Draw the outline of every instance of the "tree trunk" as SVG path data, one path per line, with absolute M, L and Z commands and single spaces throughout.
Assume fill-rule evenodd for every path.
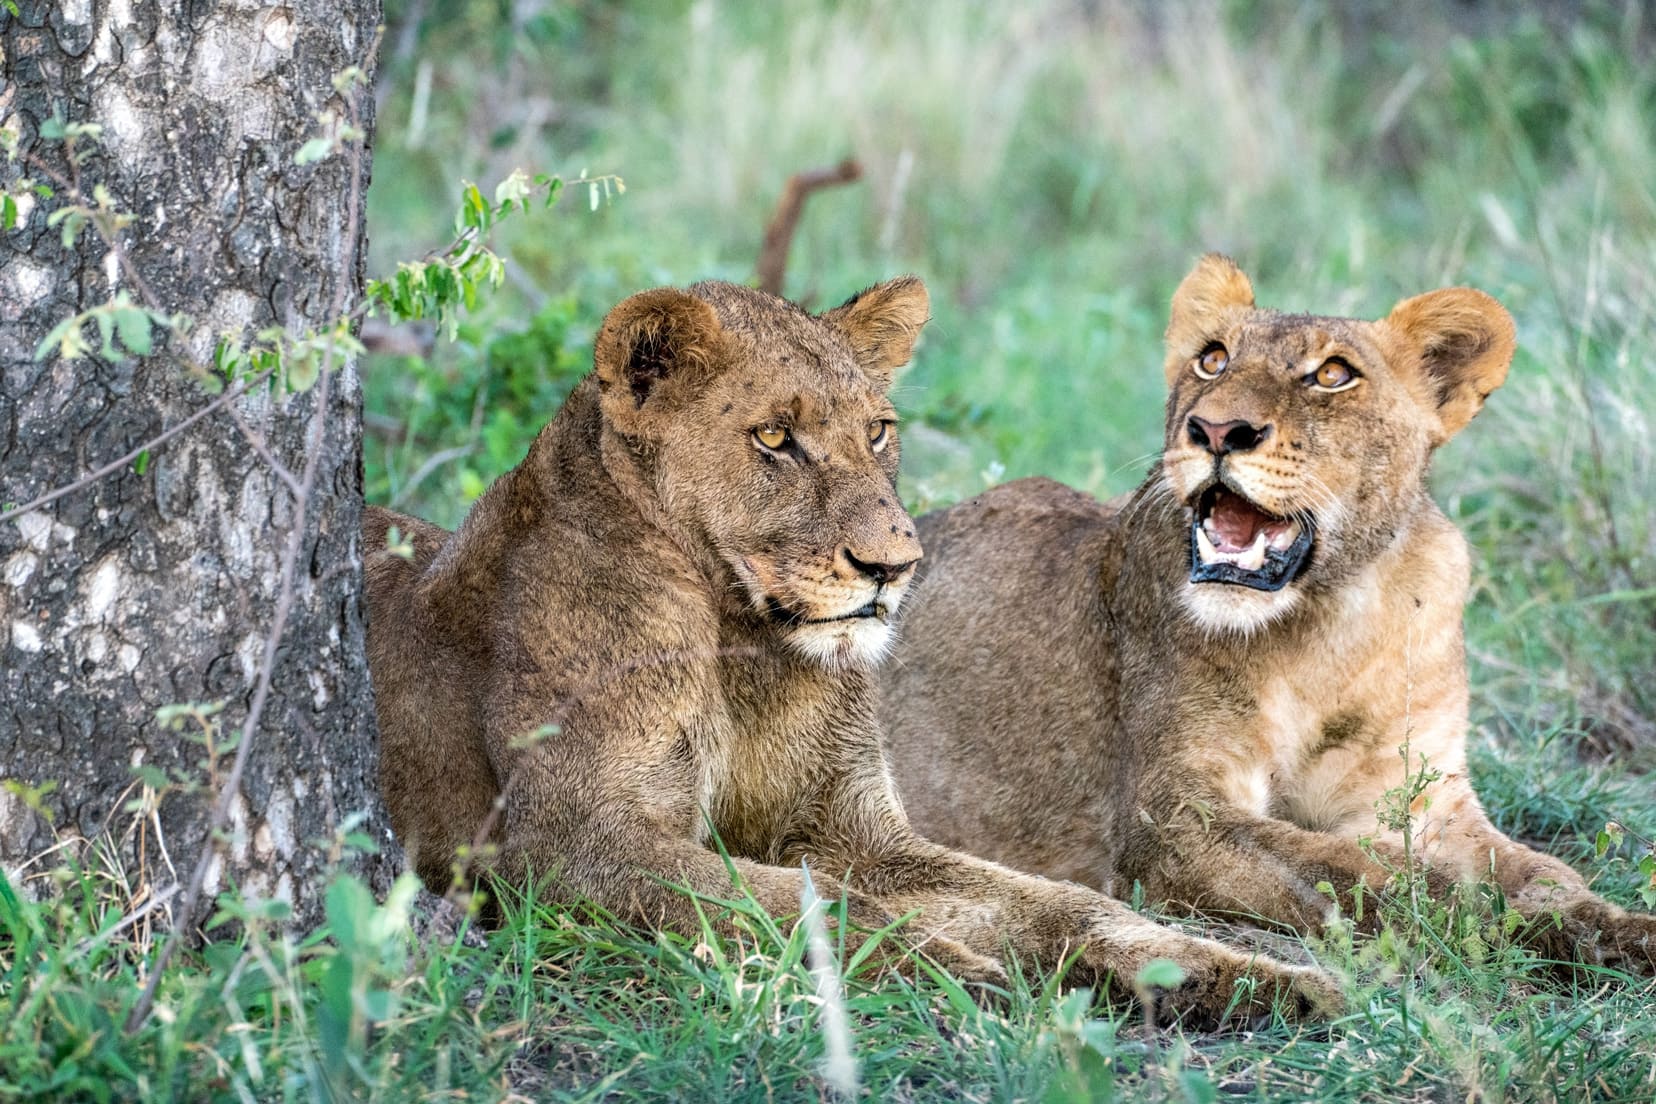
M 0 124 L 19 130 L 25 158 L 3 169 L 12 178 L 70 174 L 63 145 L 38 134 L 52 116 L 103 127 L 78 173 L 85 196 L 98 184 L 134 219 L 119 235 L 134 270 L 129 273 L 88 227 L 70 249 L 45 219 L 65 196 L 39 201 L 0 243 L 0 512 L 74 480 L 198 411 L 211 399 L 181 366 L 208 363 L 219 334 L 247 337 L 274 324 L 301 332 L 326 324 L 340 294 L 348 310 L 360 294 L 364 233 L 350 213 L 351 160 L 341 155 L 301 167 L 294 155 L 319 130 L 316 113 L 344 106 L 330 79 L 351 64 L 369 68 L 380 0 L 288 0 L 280 7 L 247 0 L 21 0 L 19 16 L 0 15 Z M 157 449 L 151 458 L 0 526 L 0 774 L 15 783 L 0 793 L 0 860 L 13 883 L 40 890 L 49 868 L 70 854 L 110 874 L 130 907 L 189 879 L 230 753 L 208 754 L 199 724 L 162 725 L 156 710 L 177 703 L 220 703 L 218 742 L 233 738 L 246 716 L 272 622 L 295 497 L 222 410 Z M 205 899 L 226 888 L 290 900 L 302 925 L 318 917 L 328 841 L 352 813 L 367 812 L 364 830 L 389 843 L 378 805 L 372 703 L 362 645 L 360 388 L 353 363 L 336 360 L 315 493 L 311 496 L 291 615 L 277 655 L 271 690 Z M 191 315 L 194 328 L 143 360 L 34 358 L 35 345 L 62 319 L 145 285 L 162 308 Z M 291 472 L 302 468 L 316 394 L 250 393 L 233 408 Z M 141 764 L 186 781 L 152 790 L 134 770 Z M 378 884 L 388 862 L 359 859 Z M 365 130 L 373 97 L 358 96 Z M 365 148 L 358 186 L 368 183 Z

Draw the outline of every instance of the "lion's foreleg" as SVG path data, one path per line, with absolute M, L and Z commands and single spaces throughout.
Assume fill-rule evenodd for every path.
M 1380 926 L 1376 898 L 1386 890 L 1394 875 L 1409 869 L 1402 850 L 1382 840 L 1365 845 L 1331 833 L 1308 831 L 1285 821 L 1251 815 L 1219 805 L 1205 806 L 1200 816 L 1186 804 L 1163 822 L 1141 825 L 1129 841 L 1123 857 L 1123 877 L 1138 881 L 1149 899 L 1177 904 L 1208 913 L 1240 917 L 1312 933 L 1342 915 L 1362 930 L 1373 931 Z M 1454 879 L 1424 865 L 1418 871 L 1434 892 L 1450 890 Z
M 1448 779 L 1424 815 L 1428 832 L 1421 849 L 1434 862 L 1452 866 L 1465 879 L 1490 881 L 1500 887 L 1509 905 L 1531 921 L 1524 934 L 1526 941 L 1548 957 L 1614 965 L 1648 974 L 1656 971 L 1656 916 L 1632 914 L 1592 892 L 1581 875 L 1561 860 L 1508 837 L 1491 822 L 1464 775 Z
M 1164 1014 L 1189 1015 L 1203 1023 L 1216 1023 L 1227 1015 L 1246 1016 L 1262 1013 L 1280 999 L 1291 1016 L 1325 1014 L 1340 1006 L 1339 989 L 1320 971 L 1245 955 L 1211 940 L 1192 937 L 1138 915 L 1119 902 L 1081 886 L 1028 875 L 938 846 L 911 834 L 886 838 L 883 848 L 851 860 L 846 875 L 849 885 L 876 898 L 892 913 L 918 912 L 917 927 L 960 942 L 980 954 L 995 955 L 1010 951 L 1022 962 L 1052 971 L 1071 961 L 1071 979 L 1107 988 L 1117 998 L 1133 997 L 1141 969 L 1156 959 L 1169 959 L 1179 964 L 1186 978 L 1176 989 L 1158 995 L 1158 1010 Z

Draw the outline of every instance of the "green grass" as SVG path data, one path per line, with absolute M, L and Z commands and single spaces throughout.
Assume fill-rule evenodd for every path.
M 587 362 L 604 310 L 640 287 L 751 275 L 762 225 L 787 174 L 856 154 L 866 181 L 812 199 L 795 246 L 788 291 L 820 308 L 885 275 L 918 271 L 934 292 L 934 321 L 900 387 L 908 502 L 930 508 L 1004 479 L 1041 472 L 1104 495 L 1132 487 L 1160 442 L 1160 335 L 1171 290 L 1199 252 L 1222 248 L 1245 265 L 1266 306 L 1378 316 L 1401 296 L 1456 282 L 1489 289 L 1518 317 L 1522 349 L 1508 385 L 1438 463 L 1438 496 L 1474 545 L 1475 591 L 1468 617 L 1476 781 L 1498 823 L 1594 871 L 1609 897 L 1637 904 L 1632 845 L 1594 862 L 1592 839 L 1608 819 L 1656 835 L 1656 574 L 1650 488 L 1656 485 L 1656 94 L 1656 33 L 1629 7 L 1591 5 L 1567 24 L 1480 8 L 1462 20 L 1230 3 L 1213 7 L 963 3 L 529 5 L 452 3 L 403 49 L 393 1 L 369 218 L 377 272 L 442 240 L 459 177 L 491 186 L 511 168 L 622 174 L 627 194 L 590 212 L 576 187 L 553 214 L 508 226 L 511 280 L 448 347 L 367 366 L 367 496 L 452 525 L 488 481 L 514 464 Z M 132 1038 L 118 1032 L 154 948 L 145 922 L 109 935 L 128 906 L 113 872 L 92 870 L 49 905 L 0 900 L 0 1097 L 184 1099 L 824 1099 L 822 1015 L 799 931 L 752 914 L 743 941 L 677 940 L 521 904 L 487 937 L 410 939 L 402 903 L 378 905 L 340 881 L 327 930 L 295 946 L 264 921 L 175 965 L 161 988 L 160 1013 Z M 1507 942 L 1491 901 L 1450 910 L 1394 908 L 1389 936 L 1357 943 L 1266 941 L 1282 954 L 1309 953 L 1349 978 L 1354 1010 L 1332 1024 L 1212 1035 L 1144 1031 L 1137 1013 L 1035 979 L 981 1005 L 946 978 L 852 977 L 845 1002 L 865 1097 L 880 1100 L 1627 1100 L 1656 1098 L 1656 996 L 1649 983 L 1550 968 Z
M 327 929 L 296 945 L 277 934 L 268 918 L 238 910 L 245 930 L 176 965 L 162 986 L 156 1014 L 132 1037 L 120 1033 L 154 946 L 110 934 L 121 905 L 89 871 L 65 877 L 66 895 L 46 906 L 18 899 L 0 882 L 0 1095 L 32 1099 L 324 1100 L 487 1099 L 791 1100 L 821 1098 L 825 1014 L 806 960 L 806 928 L 774 921 L 749 900 L 732 903 L 741 937 L 688 939 L 621 929 L 600 915 L 557 911 L 522 899 L 508 900 L 504 923 L 482 935 L 457 912 L 409 930 L 414 884 L 406 879 L 383 906 L 347 876 L 329 892 Z M 1648 989 L 1606 970 L 1556 971 L 1507 940 L 1489 901 L 1473 899 L 1451 908 L 1387 906 L 1392 929 L 1379 940 L 1328 939 L 1309 949 L 1350 983 L 1352 1010 L 1331 1023 L 1296 1028 L 1277 1021 L 1244 1033 L 1210 1034 L 1147 1030 L 1133 1007 L 1095 1005 L 1089 992 L 1019 978 L 1006 993 L 974 994 L 932 969 L 915 982 L 870 972 L 835 948 L 850 974 L 844 1003 L 861 1085 L 871 1099 L 978 1100 L 1216 1099 L 1216 1093 L 1258 1100 L 1648 1100 L 1656 1057 L 1656 1020 Z M 1526 806 L 1527 827 L 1574 841 L 1576 828 L 1614 816 L 1656 816 L 1656 798 L 1589 775 L 1566 803 Z M 1532 794 L 1527 768 L 1482 763 L 1492 797 Z M 1307 948 L 1283 936 L 1253 939 L 1279 954 L 1306 954 Z M 1606 887 L 1626 902 L 1631 883 L 1620 877 Z

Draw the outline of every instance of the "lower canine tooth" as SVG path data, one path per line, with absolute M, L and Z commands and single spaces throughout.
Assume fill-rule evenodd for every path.
M 1264 565 L 1265 557 L 1266 535 L 1262 529 L 1256 536 L 1251 546 L 1246 550 L 1235 560 L 1236 566 L 1246 571 L 1257 571 Z
M 1205 563 L 1212 563 L 1219 558 L 1217 550 L 1209 538 L 1205 528 L 1199 528 L 1197 532 L 1198 548 L 1201 560 Z

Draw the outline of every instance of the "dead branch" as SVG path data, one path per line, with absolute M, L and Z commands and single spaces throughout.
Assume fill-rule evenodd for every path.
M 790 177 L 766 227 L 756 269 L 760 290 L 781 296 L 789 251 L 807 198 L 817 190 L 855 182 L 861 178 L 863 168 L 854 158 L 847 158 L 835 166 L 800 172 Z

